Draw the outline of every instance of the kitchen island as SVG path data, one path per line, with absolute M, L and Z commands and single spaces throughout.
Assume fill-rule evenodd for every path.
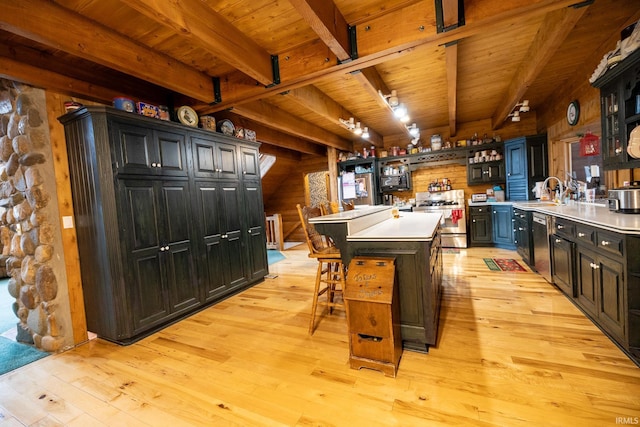
M 394 218 L 389 207 L 372 207 L 309 219 L 318 231 L 331 237 L 339 244 L 344 262 L 348 264 L 353 257 L 360 256 L 380 258 L 396 258 L 396 278 L 399 289 L 400 318 L 403 347 L 409 350 L 424 352 L 431 346 L 436 344 L 441 294 L 442 276 L 442 254 L 440 238 L 440 227 L 441 213 L 420 213 L 400 212 L 398 217 Z

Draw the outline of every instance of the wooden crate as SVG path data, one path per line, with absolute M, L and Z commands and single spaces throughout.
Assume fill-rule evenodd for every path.
M 350 368 L 358 369 L 364 367 L 382 371 L 385 375 L 395 377 L 402 352 L 402 340 L 400 328 L 400 316 L 398 292 L 395 277 L 395 258 L 386 258 L 354 257 L 350 262 L 344 295 L 349 333 L 350 353 Z

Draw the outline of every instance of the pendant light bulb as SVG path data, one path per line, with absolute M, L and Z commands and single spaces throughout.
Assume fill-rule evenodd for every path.
M 356 135 L 360 135 L 364 132 L 363 131 L 361 127 L 361 122 L 357 122 L 353 131 Z
M 369 128 L 365 126 L 361 136 L 362 136 L 363 139 L 368 139 L 370 136 L 368 129 Z
M 405 116 L 407 115 L 407 110 L 404 104 L 399 104 L 394 110 L 394 116 L 400 119 Z

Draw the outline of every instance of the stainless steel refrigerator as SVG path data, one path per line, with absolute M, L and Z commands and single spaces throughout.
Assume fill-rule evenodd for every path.
M 346 201 L 353 201 L 355 205 L 375 205 L 375 198 L 373 182 L 373 173 L 367 173 L 358 174 L 352 173 L 344 173 L 338 178 L 339 202 Z

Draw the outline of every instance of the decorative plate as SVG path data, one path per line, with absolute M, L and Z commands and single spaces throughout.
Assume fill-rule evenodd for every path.
M 233 136 L 234 136 L 235 131 L 235 127 L 233 123 L 228 119 L 223 119 L 225 120 L 221 120 L 218 124 L 218 131 L 226 135 Z
M 197 113 L 191 107 L 187 106 L 180 106 L 177 111 L 177 116 L 180 122 L 188 126 L 197 127 L 199 119 Z

